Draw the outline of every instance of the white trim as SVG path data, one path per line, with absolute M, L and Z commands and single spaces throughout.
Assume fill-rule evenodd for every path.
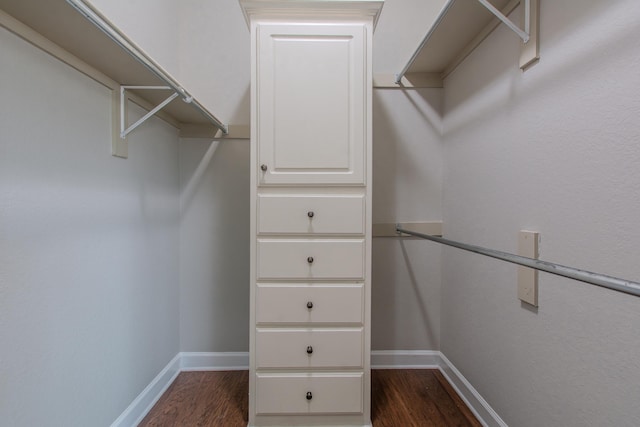
M 439 369 L 441 362 L 440 355 L 440 351 L 422 350 L 380 350 L 371 352 L 371 365 L 372 369 Z
M 249 352 L 183 352 L 179 354 L 181 357 L 181 371 L 217 371 L 240 370 L 249 370 Z
M 444 86 L 443 79 L 441 73 L 419 72 L 412 73 L 406 73 L 402 78 L 400 83 L 395 83 L 396 74 L 376 73 L 373 76 L 373 89 L 398 89 L 402 90 L 422 88 L 443 88 Z
M 149 412 L 155 404 L 176 378 L 181 371 L 203 371 L 248 370 L 249 360 L 249 352 L 182 352 L 177 354 L 111 425 L 111 427 L 124 427 L 137 426 Z
M 484 427 L 509 427 L 488 403 L 455 366 L 448 360 L 444 354 L 440 353 L 441 363 L 439 367 L 440 371 L 465 403 L 479 420 Z
M 173 382 L 179 373 L 183 371 L 214 371 L 249 370 L 249 352 L 180 352 L 168 364 L 136 398 L 118 418 L 112 423 L 110 427 L 125 427 L 136 426 L 146 416 L 153 406 Z M 371 363 L 372 369 L 439 369 L 443 375 L 474 414 L 482 425 L 486 427 L 509 427 L 454 365 L 439 351 L 425 350 L 379 350 L 371 352 Z
M 111 425 L 111 427 L 124 427 L 137 426 L 147 414 L 172 383 L 180 372 L 180 364 L 181 358 L 179 353 L 169 363 L 133 401 L 125 410 Z

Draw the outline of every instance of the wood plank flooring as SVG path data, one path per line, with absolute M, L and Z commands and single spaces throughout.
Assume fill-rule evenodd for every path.
M 443 376 L 439 370 L 372 370 L 372 421 L 373 427 L 438 427 L 442 426 L 481 427 L 479 422 Z
M 248 371 L 198 371 L 194 372 L 181 372 L 156 404 L 139 425 L 139 427 L 145 426 L 175 426 L 188 427 L 195 426 L 246 427 L 248 420 Z
M 372 370 L 372 427 L 438 427 L 443 426 L 480 427 L 481 425 L 462 401 L 438 370 L 410 370 Z M 248 420 L 248 371 L 200 371 L 198 372 L 182 372 L 139 425 L 141 427 L 161 426 L 166 427 L 174 426 L 187 427 L 195 426 L 222 427 L 246 427 Z

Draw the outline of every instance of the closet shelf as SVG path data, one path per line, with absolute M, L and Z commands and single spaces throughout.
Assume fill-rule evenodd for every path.
M 0 9 L 62 49 L 119 85 L 136 86 L 168 86 L 169 90 L 126 90 L 134 94 L 135 99 L 146 101 L 145 107 L 160 105 L 173 90 L 184 101 L 176 100 L 163 107 L 163 112 L 179 124 L 198 125 L 221 130 L 225 135 L 229 128 L 218 119 L 195 99 L 172 77 L 106 19 L 97 12 L 84 0 L 26 0 L 20 1 L 0 0 Z M 3 17 L 3 25 L 20 36 L 26 38 L 7 25 L 8 18 Z M 104 84 L 104 79 L 98 79 L 85 70 L 79 70 Z M 78 69 L 77 66 L 66 61 L 64 55 L 53 54 Z M 33 43 L 42 48 L 41 44 L 28 39 Z M 112 90 L 120 92 L 119 88 L 111 87 Z M 102 29 L 97 25 L 104 25 Z
M 403 70 L 395 76 L 377 75 L 378 87 L 442 87 L 442 80 L 460 64 L 501 22 L 480 0 L 447 0 L 439 14 Z M 538 59 L 537 36 L 538 0 L 530 0 L 530 29 L 528 42 L 523 44 L 523 52 L 519 64 L 523 69 Z M 521 0 L 491 0 L 489 4 L 506 16 L 512 12 L 521 2 Z

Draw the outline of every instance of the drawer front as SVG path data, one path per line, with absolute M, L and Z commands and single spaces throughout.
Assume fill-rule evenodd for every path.
M 271 285 L 259 284 L 257 288 L 256 303 L 256 322 L 261 323 L 363 323 L 363 285 L 349 285 L 345 284 L 327 285 Z
M 360 239 L 342 240 L 278 240 L 258 239 L 257 246 L 257 279 L 331 279 L 362 280 L 364 276 L 365 241 Z
M 322 329 L 279 329 L 257 328 L 256 333 L 256 365 L 258 369 L 265 368 L 361 368 L 363 364 L 363 328 Z
M 338 196 L 284 196 L 260 195 L 258 199 L 258 234 L 364 234 L 364 196 L 360 195 Z
M 256 413 L 261 414 L 314 414 L 318 413 L 333 414 L 358 414 L 363 412 L 363 373 L 354 373 L 324 374 L 256 374 Z

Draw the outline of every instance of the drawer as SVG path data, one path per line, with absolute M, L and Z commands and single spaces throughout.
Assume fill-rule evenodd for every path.
M 258 234 L 364 234 L 364 214 L 365 210 L 364 199 L 363 195 L 333 196 L 287 196 L 259 195 L 258 200 Z
M 363 306 L 364 290 L 362 284 L 356 285 L 339 284 L 333 285 L 274 285 L 258 284 L 256 299 L 256 322 L 261 323 L 363 323 Z
M 363 373 L 352 373 L 280 374 L 256 374 L 256 413 L 261 414 L 313 414 L 317 413 L 332 414 L 359 414 L 363 412 Z
M 280 240 L 258 239 L 257 246 L 257 279 L 337 279 L 362 280 L 364 276 L 365 243 L 363 239 L 337 240 Z
M 271 368 L 361 368 L 363 364 L 363 328 L 319 329 L 280 329 L 256 328 L 256 365 L 258 369 Z

